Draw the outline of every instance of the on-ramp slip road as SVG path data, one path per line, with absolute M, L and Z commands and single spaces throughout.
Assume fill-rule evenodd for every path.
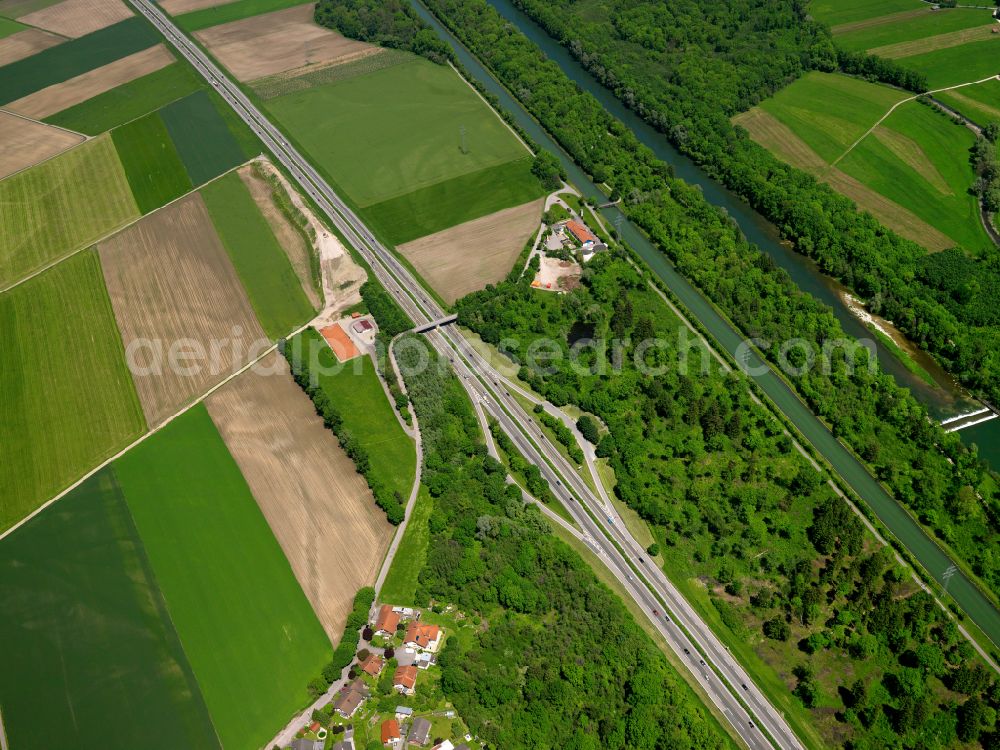
M 452 363 L 470 395 L 494 417 L 528 459 L 537 464 L 554 492 L 589 536 L 589 542 L 655 624 L 696 679 L 749 747 L 796 750 L 803 747 L 782 717 L 705 624 L 658 569 L 645 563 L 645 552 L 620 523 L 605 515 L 600 501 L 580 479 L 557 450 L 536 428 L 533 421 L 500 384 L 501 376 L 471 348 L 461 335 L 450 327 L 432 330 L 427 337 Z M 363 256 L 378 279 L 419 327 L 448 316 L 345 204 L 314 169 L 226 75 L 149 0 L 130 0 L 133 6 L 156 27 L 234 109 L 348 241 Z

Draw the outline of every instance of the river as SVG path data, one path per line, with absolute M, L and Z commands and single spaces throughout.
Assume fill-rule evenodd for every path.
M 837 297 L 836 285 L 819 273 L 809 261 L 781 243 L 775 228 L 729 191 L 708 178 L 700 169 L 670 146 L 667 140 L 625 107 L 585 71 L 558 43 L 506 0 L 489 0 L 502 14 L 544 50 L 579 85 L 599 99 L 610 112 L 631 127 L 639 138 L 674 167 L 678 177 L 701 186 L 707 200 L 726 209 L 750 239 L 775 259 L 803 288 L 831 305 L 850 334 L 870 339 L 868 332 Z M 834 466 L 837 472 L 934 578 L 943 584 L 943 575 L 953 562 L 818 419 L 797 396 L 753 351 L 746 359 L 754 380 L 813 446 Z M 636 251 L 725 350 L 735 357 L 744 339 L 616 207 L 602 208 L 602 215 L 619 229 L 623 239 Z M 418 0 L 410 0 L 416 10 L 453 49 L 468 73 L 499 99 L 501 105 L 536 143 L 560 157 L 571 181 L 587 195 L 598 195 L 602 192 L 490 73 Z M 995 644 L 1000 644 L 1000 611 L 960 570 L 949 579 L 948 592 Z M 903 367 L 894 356 L 882 350 L 887 369 L 916 391 L 927 386 Z

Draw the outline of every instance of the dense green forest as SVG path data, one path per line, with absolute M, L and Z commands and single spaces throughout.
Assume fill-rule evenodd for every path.
M 552 534 L 542 514 L 524 503 L 517 488 L 506 484 L 503 466 L 487 455 L 474 411 L 458 379 L 448 370 L 435 365 L 437 355 L 427 346 L 432 365 L 405 377 L 422 432 L 424 451 L 423 481 L 436 500 L 429 522 L 430 538 L 426 565 L 420 573 L 417 600 L 455 603 L 460 610 L 479 613 L 485 622 L 474 647 L 464 651 L 457 638 L 450 639 L 439 657 L 444 691 L 473 731 L 492 748 L 574 748 L 593 750 L 732 747 L 729 739 L 616 597 L 599 582 L 576 553 Z M 403 372 L 415 371 L 422 352 L 410 345 L 399 348 Z
M 950 276 L 937 277 L 937 259 L 917 244 L 896 235 L 867 214 L 857 212 L 852 202 L 803 172 L 778 160 L 728 121 L 731 116 L 749 108 L 809 69 L 829 70 L 837 68 L 922 92 L 925 82 L 888 60 L 834 50 L 828 32 L 808 19 L 803 0 L 735 0 L 722 4 L 701 0 L 662 3 L 651 0 L 513 0 L 574 54 L 591 73 L 681 150 L 773 222 L 799 251 L 815 259 L 825 272 L 843 281 L 863 298 L 872 312 L 893 320 L 908 337 L 939 359 L 963 384 L 1000 403 L 1000 308 L 992 302 L 1000 288 L 1000 256 L 993 247 L 980 259 L 950 265 Z
M 570 402 L 598 417 L 610 430 L 598 443 L 598 455 L 608 457 L 617 477 L 616 494 L 652 525 L 668 574 L 680 585 L 702 591 L 692 598 L 714 608 L 732 643 L 751 642 L 757 655 L 783 680 L 792 675 L 793 697 L 809 710 L 825 744 L 849 743 L 852 748 L 951 747 L 959 741 L 990 740 L 1000 689 L 948 617 L 866 530 L 847 504 L 834 495 L 824 479 L 793 446 L 778 420 L 753 400 L 746 377 L 722 370 L 713 358 L 704 372 L 698 350 L 686 352 L 691 372 L 676 366 L 683 355 L 676 333 L 680 323 L 643 275 L 621 255 L 607 252 L 588 263 L 579 289 L 563 296 L 532 289 L 527 279 L 470 295 L 458 302 L 459 321 L 495 344 L 502 335 L 508 354 L 521 365 L 519 377 L 556 404 Z M 619 369 L 599 369 L 596 351 L 586 348 L 573 366 L 568 339 L 572 326 L 581 322 L 594 327 L 596 340 L 630 340 Z M 531 346 L 539 335 L 561 343 L 563 357 L 542 367 L 529 367 Z M 653 338 L 663 343 L 640 360 L 659 372 L 644 374 L 636 364 L 636 344 Z
M 314 16 L 318 24 L 338 29 L 344 36 L 382 46 L 406 50 L 425 57 L 437 63 L 442 63 L 450 57 L 450 48 L 419 19 L 408 0 L 317 0 Z
M 655 244 L 728 315 L 746 336 L 781 342 L 792 336 L 804 338 L 820 353 L 827 344 L 848 338 L 830 309 L 799 289 L 771 259 L 750 246 L 731 220 L 705 200 L 700 191 L 672 177 L 671 167 L 658 159 L 592 97 L 573 84 L 555 63 L 548 61 L 540 50 L 499 16 L 484 0 L 426 0 L 428 4 L 493 71 L 583 167 L 626 197 L 621 207 L 647 233 Z M 1000 592 L 1000 556 L 997 518 L 1000 514 L 1000 493 L 974 452 L 966 448 L 957 435 L 943 432 L 909 393 L 876 367 L 870 370 L 862 361 L 848 361 L 844 348 L 837 348 L 828 368 L 813 367 L 789 380 L 808 404 L 867 464 L 892 493 L 980 576 L 994 593 Z M 573 391 L 566 389 L 551 394 L 563 404 Z M 772 348 L 764 353 L 773 359 L 777 354 Z

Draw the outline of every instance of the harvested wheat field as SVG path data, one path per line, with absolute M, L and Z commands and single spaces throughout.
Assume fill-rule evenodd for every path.
M 120 0 L 63 0 L 63 1 L 21 17 L 19 22 L 72 38 L 77 38 L 114 24 L 131 17 L 133 12 Z
M 313 5 L 311 3 L 228 23 L 195 32 L 195 36 L 240 80 L 248 81 L 297 68 L 306 68 L 303 72 L 353 56 L 372 45 L 346 38 L 313 22 Z
M 169 14 L 173 16 L 217 6 L 233 2 L 233 0 L 164 0 L 158 3 L 160 7 Z
M 374 581 L 393 531 L 352 461 L 344 454 L 332 433 L 324 427 L 310 400 L 291 379 L 285 359 L 274 353 L 251 370 L 228 383 L 205 402 L 209 412 L 286 555 L 299 582 L 333 643 L 338 642 L 356 591 Z
M 5 144 L 0 154 L 0 179 L 31 166 L 62 152 L 83 141 L 84 137 L 75 133 L 34 121 L 0 110 L 0 143 Z
M 135 79 L 153 72 L 172 63 L 176 60 L 163 44 L 159 44 L 62 82 L 42 89 L 7 105 L 7 109 L 37 119 L 43 119 Z
M 216 233 L 200 194 L 194 193 L 150 215 L 98 246 L 109 294 L 126 350 L 136 348 L 129 364 L 147 422 L 151 428 L 252 359 L 269 344 L 253 312 L 228 255 Z M 186 360 L 185 352 L 202 351 L 204 356 Z M 177 366 L 170 366 L 170 348 Z
M 4 66 L 35 54 L 43 50 L 66 41 L 65 38 L 37 29 L 29 28 L 6 37 L 0 40 L 0 66 Z
M 509 271 L 527 241 L 538 228 L 545 200 L 541 199 L 490 214 L 399 246 L 398 251 L 407 258 L 423 278 L 428 281 L 443 299 L 450 304 L 460 297 L 503 279 Z
M 317 310 L 323 308 L 323 303 L 312 281 L 312 251 L 311 242 L 307 242 L 308 229 L 294 225 L 276 201 L 275 191 L 284 189 L 273 186 L 264 178 L 260 161 L 238 168 L 239 175 L 261 213 L 265 218 L 281 247 L 285 249 L 294 270 L 311 305 Z M 291 202 L 286 193 L 282 199 L 288 206 Z M 294 206 L 288 210 L 298 211 Z

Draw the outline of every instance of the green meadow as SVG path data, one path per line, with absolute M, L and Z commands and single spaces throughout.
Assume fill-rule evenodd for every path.
M 13 20 L 4 17 L 0 17 L 0 39 L 6 37 L 23 30 L 28 27 Z
M 125 360 L 123 348 L 97 254 L 87 249 L 0 296 L 0 349 L 3 365 L 0 369 L 0 442 L 5 456 L 0 463 L 0 530 L 6 529 L 146 430 L 143 415 Z
M 908 97 L 908 93 L 843 75 L 815 72 L 810 72 L 763 102 L 760 106 L 788 126 L 819 155 L 828 162 L 835 160 L 885 114 L 893 104 Z
M 66 80 L 152 46 L 162 40 L 151 24 L 139 17 L 133 17 L 79 38 L 67 41 L 24 59 L 0 67 L 0 105 L 6 104 L 46 87 Z
M 270 338 L 275 339 L 287 336 L 291 330 L 309 320 L 315 313 L 307 298 L 286 254 L 237 173 L 232 172 L 206 186 L 201 191 L 214 224 L 244 286 L 259 321 Z
M 245 161 L 244 153 L 215 107 L 206 90 L 202 89 L 164 107 L 159 113 L 178 152 L 193 185 L 200 185 Z
M 879 128 L 882 138 L 872 134 L 866 138 L 839 164 L 841 169 L 920 217 L 968 250 L 978 253 L 991 244 L 979 220 L 978 200 L 968 192 L 976 177 L 967 157 L 976 137 L 968 129 L 954 124 L 946 115 L 917 102 L 908 102 L 895 110 Z
M 418 577 L 425 564 L 430 535 L 429 520 L 434 507 L 433 499 L 425 486 L 421 485 L 414 507 L 407 522 L 407 526 L 380 592 L 380 601 L 403 605 L 418 605 L 416 594 L 419 583 Z
M 401 244 L 494 212 L 531 201 L 542 196 L 545 191 L 531 171 L 532 157 L 526 157 L 447 180 L 371 206 L 363 210 L 365 218 L 378 229 L 383 238 L 391 244 Z
M 191 67 L 179 61 L 159 70 L 126 83 L 46 118 L 44 122 L 89 135 L 97 135 L 156 110 L 199 89 L 202 83 Z
M 137 205 L 143 214 L 159 208 L 191 190 L 192 183 L 167 129 L 157 111 L 112 131 L 112 136 Z
M 242 19 L 303 4 L 302 0 L 236 0 L 236 1 L 179 15 L 174 18 L 177 25 L 184 30 L 191 32 L 217 25 Z
M 103 136 L 73 148 L 54 158 L 0 181 L 0 290 L 69 252 L 92 243 L 139 216 L 139 212 L 111 138 Z
M 370 357 L 361 356 L 341 366 L 316 330 L 309 328 L 301 334 L 307 341 L 305 351 L 313 351 L 309 347 L 315 346 L 319 354 L 319 384 L 342 415 L 344 426 L 368 452 L 374 475 L 384 482 L 390 490 L 399 492 L 406 501 L 409 497 L 416 468 L 416 453 L 413 441 L 407 436 L 396 417 L 393 405 L 389 402 Z
M 4 728 L 10 748 L 72 748 L 83 750 L 118 748 L 217 750 L 220 746 L 207 710 L 167 611 L 161 594 L 112 471 L 105 468 L 0 543 L 0 639 L 4 653 L 0 679 Z
M 254 748 L 263 746 L 286 721 L 309 701 L 306 686 L 330 657 L 330 643 L 243 478 L 203 405 L 196 406 L 115 462 L 115 470 L 170 615 L 224 748 Z
M 960 8 L 933 10 L 927 4 L 925 13 L 891 23 L 886 23 L 835 35 L 837 45 L 850 50 L 866 50 L 887 45 L 916 40 L 983 25 L 990 23 L 990 11 Z
M 897 64 L 924 74 L 931 89 L 936 89 L 979 80 L 1000 74 L 1000 33 L 985 39 L 918 55 L 896 59 Z
M 413 61 L 272 99 L 265 106 L 359 207 L 364 208 L 447 180 L 519 159 L 528 153 L 503 122 L 452 69 L 414 57 Z
M 817 20 L 827 24 L 831 27 L 847 23 L 852 23 L 895 13 L 927 7 L 921 0 L 814 0 L 808 4 L 808 12 Z
M 1000 122 L 1000 81 L 994 79 L 987 82 L 940 93 L 935 97 L 961 112 L 982 126 L 991 122 Z

